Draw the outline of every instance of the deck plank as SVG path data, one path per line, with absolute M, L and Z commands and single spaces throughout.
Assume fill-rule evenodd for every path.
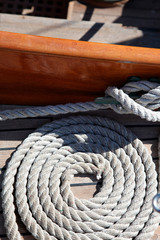
M 110 31 L 115 40 L 110 40 L 117 44 L 122 45 L 137 46 L 155 48 L 159 48 L 160 44 L 159 39 L 157 42 L 157 37 L 159 36 L 160 22 L 160 16 L 159 12 L 160 6 L 160 1 L 148 1 L 150 0 L 144 1 L 135 0 L 133 1 L 129 1 L 124 4 L 120 4 L 119 6 L 107 8 L 98 8 L 90 6 L 87 6 L 77 1 L 74 1 L 74 5 L 73 9 L 72 16 L 69 20 L 76 21 L 81 21 L 83 20 L 96 22 L 100 23 L 111 24 L 114 26 L 116 24 L 121 24 L 121 27 L 119 27 L 119 36 L 114 32 L 112 32 L 112 28 L 106 32 L 110 35 Z M 123 30 L 121 29 L 126 29 L 126 40 L 120 40 Z M 106 35 L 101 36 L 102 40 L 107 39 Z M 131 38 L 129 38 L 132 31 L 135 32 Z M 101 32 L 101 29 L 98 31 Z
M 160 46 L 160 32 L 159 34 L 160 19 L 145 19 L 145 25 L 148 28 L 145 30 L 140 28 L 144 28 L 143 21 L 140 19 L 138 23 L 137 18 L 125 17 L 123 25 L 122 21 L 113 15 L 107 14 L 93 14 L 92 21 L 82 21 L 81 22 L 77 14 L 72 20 L 56 19 L 48 19 L 41 17 L 24 16 L 16 15 L 4 14 L 0 14 L 0 30 L 5 31 L 21 33 L 42 36 L 67 39 L 105 43 L 124 45 L 137 46 L 150 47 L 155 48 Z M 154 31 L 146 30 L 148 29 L 152 28 L 153 25 L 155 29 Z M 83 12 L 81 17 L 85 14 Z M 127 25 L 128 21 L 130 23 Z
M 87 19 L 91 21 L 103 22 L 112 23 L 119 23 L 123 24 L 127 26 L 132 26 L 148 28 L 148 27 L 155 28 L 159 28 L 159 25 L 155 26 L 153 21 L 155 21 L 159 22 L 160 18 L 159 10 L 160 6 L 160 2 L 157 1 L 156 4 L 151 1 L 142 0 L 140 5 L 138 0 L 134 0 L 136 1 L 128 1 L 127 3 L 119 5 L 120 6 L 105 8 L 97 8 L 92 6 L 88 6 L 77 1 L 74 1 L 74 5 L 71 19 L 74 20 L 79 21 L 83 19 Z M 127 25 L 125 23 L 126 21 Z
M 87 40 L 86 35 L 89 30 L 90 32 L 89 41 L 124 44 L 128 45 L 154 47 L 160 47 L 160 35 L 159 31 L 160 27 L 160 16 L 159 12 L 160 6 L 160 2 L 147 0 L 143 1 L 136 0 L 134 1 L 129 1 L 128 4 L 119 6 L 115 8 L 97 9 L 88 9 L 83 5 L 75 1 L 73 6 L 73 10 L 70 16 L 70 21 L 64 20 L 42 18 L 26 16 L 20 16 L 0 14 L 0 30 L 17 32 L 43 36 L 57 37 L 80 40 Z M 36 118 L 34 119 L 28 119 L 7 121 L 1 122 L 0 127 L 0 182 L 2 181 L 5 165 L 16 148 L 29 133 L 54 118 Z M 158 165 L 157 138 L 160 127 L 159 123 L 151 123 L 134 116 L 125 115 L 125 116 L 118 115 L 109 110 L 107 113 L 99 112 L 100 115 L 104 116 L 108 116 L 114 120 L 117 120 L 132 130 L 143 142 L 154 159 L 157 166 Z M 72 186 L 71 189 L 76 196 L 80 198 L 90 198 L 96 189 L 96 179 L 85 177 L 75 177 L 73 180 L 73 184 L 81 183 L 88 184 L 82 187 L 78 186 Z M 5 230 L 3 224 L 1 196 L 0 197 L 0 240 L 9 240 L 5 235 Z M 22 223 L 19 220 L 20 231 L 26 234 L 22 239 L 27 240 L 33 240 L 34 238 L 28 234 Z M 151 240 L 160 240 L 160 228 L 159 226 Z M 3 110 L 9 107 L 4 106 L 0 106 L 0 110 Z M 81 21 L 82 19 L 91 20 L 91 22 Z M 88 185 L 93 182 L 94 182 L 94 185 Z M 10 106 L 10 108 L 15 108 L 15 106 Z M 96 24 L 97 22 L 104 24 Z
M 26 136 L 42 125 L 55 119 L 54 117 L 46 117 L 42 118 L 28 119 L 21 119 L 9 120 L 1 122 L 0 127 L 0 190 L 3 177 L 5 170 L 6 164 L 9 160 L 11 155 L 16 149 L 19 144 L 24 140 Z M 160 123 L 151 123 L 134 116 L 130 115 L 119 115 L 110 110 L 105 111 L 107 112 L 101 111 L 97 112 L 99 116 L 108 116 L 112 119 L 120 122 L 137 135 L 143 142 L 152 156 L 158 169 L 158 161 L 157 140 L 160 127 Z M 72 181 L 71 189 L 77 198 L 91 198 L 100 186 L 101 185 L 97 185 L 97 180 L 92 176 L 87 175 L 85 176 L 75 176 Z M 0 240 L 7 240 L 3 223 L 4 222 L 2 214 L 2 201 L 0 196 Z M 34 238 L 30 235 L 28 233 L 18 216 L 18 222 L 20 230 L 24 235 L 21 239 L 28 240 L 33 240 Z M 160 237 L 160 227 L 156 230 L 155 234 L 151 240 L 158 240 Z M 0 106 L 0 111 L 5 109 L 14 108 L 14 106 Z M 91 112 L 90 115 L 95 115 L 95 112 Z

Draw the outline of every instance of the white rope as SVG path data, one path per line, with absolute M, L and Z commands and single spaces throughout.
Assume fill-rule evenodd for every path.
M 5 120 L 9 119 L 22 118 L 42 116 L 54 115 L 62 114 L 93 111 L 110 108 L 119 113 L 124 114 L 134 114 L 140 117 L 149 121 L 154 121 L 152 122 L 160 121 L 160 111 L 151 111 L 155 109 L 159 106 L 160 98 L 160 86 L 151 82 L 147 81 L 140 81 L 137 83 L 128 83 L 123 87 L 124 91 L 119 89 L 115 87 L 108 87 L 106 91 L 106 95 L 112 97 L 120 103 L 116 105 L 110 104 L 104 104 L 102 105 L 94 103 L 95 102 L 77 103 L 73 104 L 71 103 L 63 105 L 51 106 L 40 107 L 24 108 L 26 109 L 7 110 L 0 113 L 0 120 Z M 130 93 L 130 92 L 145 91 L 152 88 L 153 86 L 156 87 L 148 92 L 149 97 L 152 90 L 152 98 L 147 99 L 147 94 L 143 95 L 135 101 L 126 94 Z M 151 110 L 146 107 L 152 105 Z M 153 103 L 152 99 L 157 100 Z
M 119 102 L 119 104 L 117 105 L 107 105 L 115 111 L 122 114 L 134 114 L 141 117 L 142 119 L 146 119 L 148 121 L 154 121 L 152 122 L 160 121 L 160 112 L 158 111 L 156 112 L 151 110 L 158 109 L 160 106 L 160 84 L 154 83 L 147 81 L 140 81 L 133 83 L 129 83 L 124 86 L 123 90 L 120 90 L 115 87 L 108 87 L 106 91 L 106 96 L 111 96 Z M 147 94 L 143 94 L 139 99 L 134 100 L 128 96 L 128 93 L 132 92 L 145 91 L 147 90 L 150 89 Z M 154 89 L 151 87 L 155 87 Z
M 52 115 L 51 116 L 61 115 L 60 114 L 64 115 L 68 113 L 79 113 L 93 111 L 104 109 L 106 109 L 106 106 L 104 105 L 95 104 L 94 102 L 88 102 L 84 103 L 77 103 L 73 104 L 71 103 L 63 105 L 50 106 L 40 107 L 33 107 L 22 109 L 7 110 L 2 112 L 0 112 L 0 120 L 14 119 L 19 118 L 36 117 L 40 116 L 41 117 Z
M 150 155 L 140 140 L 137 139 L 131 132 L 121 125 L 113 121 L 104 118 L 85 116 L 75 116 L 57 120 L 45 125 L 28 136 L 13 155 L 9 163 L 4 177 L 2 189 L 2 203 L 7 235 L 10 240 L 20 240 L 21 237 L 16 220 L 14 201 L 15 201 L 20 216 L 27 228 L 36 239 L 59 240 L 100 240 L 109 239 L 124 240 L 134 239 L 139 240 L 150 239 L 158 225 L 160 219 L 158 214 L 152 209 L 152 198 L 157 192 L 157 176 L 154 164 Z M 107 108 L 108 106 L 91 103 L 80 103 L 76 104 L 70 104 L 18 110 L 5 111 L 0 113 L 1 120 L 30 117 L 53 115 L 88 111 Z M 75 197 L 70 189 L 70 182 L 74 175 L 80 173 L 87 173 L 94 174 L 102 178 L 103 182 L 101 190 L 92 198 L 88 200 L 80 200 Z M 159 122 L 159 113 L 151 111 L 139 116 Z M 114 88 L 112 94 L 121 91 Z M 130 106 L 129 112 L 133 110 L 133 106 Z M 15 182 L 15 198 L 13 194 Z M 149 113 L 154 112 L 154 117 Z M 121 101 L 123 107 L 125 101 Z
M 122 88 L 125 93 L 141 92 L 142 91 L 147 93 L 144 94 L 139 98 L 135 100 L 138 103 L 143 106 L 152 110 L 154 110 L 160 108 L 160 87 L 159 83 L 147 81 L 139 81 L 138 85 L 137 82 L 130 82 L 128 83 Z

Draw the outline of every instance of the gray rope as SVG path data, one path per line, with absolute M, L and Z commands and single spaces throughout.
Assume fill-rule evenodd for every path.
M 141 82 L 130 83 L 126 84 L 123 89 L 124 90 L 120 90 L 115 87 L 108 87 L 106 91 L 106 96 L 111 96 L 119 102 L 121 104 L 115 105 L 107 105 L 115 111 L 122 114 L 134 114 L 141 117 L 142 119 L 146 119 L 148 121 L 154 121 L 152 122 L 160 121 L 160 112 L 158 111 L 156 112 L 151 110 L 153 110 L 159 108 L 160 104 L 160 85 L 156 83 L 155 84 L 151 82 L 147 81 L 139 81 Z M 144 91 L 148 90 L 148 88 L 153 90 L 149 90 L 147 94 L 143 94 L 139 99 L 134 100 L 127 95 L 131 92 Z M 152 89 L 153 85 L 156 88 Z
M 110 108 L 117 112 L 122 114 L 131 113 L 149 121 L 160 121 L 160 111 L 155 112 L 147 108 L 150 105 L 152 105 L 152 110 L 157 109 L 157 102 L 154 104 L 150 98 L 148 99 L 146 98 L 146 94 L 139 99 L 135 101 L 129 97 L 126 93 L 131 92 L 127 89 L 131 88 L 132 92 L 145 90 L 150 89 L 154 86 L 155 88 L 151 92 L 156 94 L 152 97 L 157 100 L 159 104 L 160 98 L 160 94 L 159 90 L 160 86 L 152 83 L 148 81 L 140 81 L 139 83 L 135 83 L 137 90 L 134 90 L 133 83 L 129 83 L 124 86 L 124 91 L 120 90 L 115 87 L 108 87 L 105 94 L 111 96 L 120 103 L 117 105 L 106 104 L 102 105 L 94 103 L 95 102 L 77 103 L 73 104 L 71 103 L 63 105 L 51 106 L 40 107 L 24 108 L 26 109 L 7 110 L 0 113 L 0 120 L 14 119 L 18 118 L 22 118 L 42 116 L 46 116 L 50 115 L 54 116 L 59 114 L 63 114 L 72 113 L 93 111 L 105 109 Z M 137 102 L 141 101 L 142 106 Z M 150 94 L 150 91 L 147 93 Z M 139 84 L 139 88 L 137 87 Z
M 158 151 L 159 160 L 158 169 L 159 174 L 158 177 L 158 184 L 159 182 L 158 187 L 158 191 L 159 193 L 158 194 L 154 196 L 153 201 L 153 207 L 154 207 L 156 211 L 160 213 L 160 136 L 159 136 Z
M 22 109 L 6 110 L 2 112 L 0 112 L 0 119 L 1 121 L 9 119 L 24 118 L 33 117 L 38 117 L 38 116 L 42 117 L 51 115 L 52 116 L 60 115 L 60 114 L 64 115 L 68 113 L 81 113 L 86 112 L 99 110 L 103 109 L 107 109 L 105 105 L 100 105 L 96 104 L 93 102 L 87 102 L 85 103 L 77 103 L 73 104 L 71 103 L 63 105 L 50 106 L 40 107 L 33 107 Z
M 100 240 L 107 239 L 126 240 L 133 239 L 140 240 L 149 239 L 153 234 L 158 225 L 160 219 L 158 214 L 152 209 L 152 198 L 157 192 L 157 175 L 154 164 L 151 157 L 141 141 L 136 138 L 131 132 L 121 125 L 113 121 L 104 118 L 85 116 L 76 116 L 57 120 L 45 125 L 28 136 L 13 155 L 7 167 L 4 178 L 2 188 L 2 202 L 5 224 L 7 235 L 10 240 L 20 240 L 21 237 L 16 220 L 14 201 L 16 202 L 19 214 L 26 227 L 36 239 L 58 240 Z M 79 103 L 28 109 L 5 111 L 0 113 L 1 120 L 30 117 L 53 115 L 88 111 L 107 108 L 108 106 L 91 103 Z M 75 197 L 70 189 L 70 184 L 72 177 L 79 173 L 87 173 L 97 175 L 98 180 L 101 176 L 103 182 L 101 190 L 92 198 L 88 200 L 80 200 Z M 13 194 L 15 182 L 15 198 Z M 149 118 L 156 120 L 156 113 L 154 118 Z
M 139 98 L 135 100 L 138 103 L 143 106 L 152 110 L 154 110 L 160 108 L 160 87 L 159 83 L 147 81 L 139 81 L 138 85 L 137 82 L 130 82 L 128 83 L 122 88 L 125 93 L 141 92 L 142 91 L 147 93 L 144 94 Z

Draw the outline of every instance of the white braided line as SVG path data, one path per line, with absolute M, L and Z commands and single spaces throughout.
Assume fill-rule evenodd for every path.
M 59 114 L 75 113 L 85 112 L 99 110 L 108 108 L 104 105 L 95 104 L 94 102 L 87 102 L 85 103 L 77 103 L 73 104 L 71 103 L 63 105 L 50 106 L 40 107 L 33 107 L 22 109 L 6 110 L 2 112 L 0 112 L 0 118 L 1 122 L 3 120 L 20 118 L 37 117 L 41 117 L 50 115 L 52 116 L 61 115 Z
M 148 81 L 139 81 L 137 85 L 137 82 L 130 82 L 125 85 L 122 89 L 125 93 L 141 92 L 142 91 L 147 92 L 147 93 L 142 95 L 141 97 L 135 100 L 136 102 L 145 107 L 154 110 L 160 108 L 160 84 Z
M 147 81 L 141 81 L 137 83 L 128 83 L 123 87 L 124 91 L 120 90 L 115 87 L 108 87 L 105 93 L 110 96 L 111 96 L 119 102 L 119 105 L 104 104 L 106 105 L 96 104 L 94 102 L 78 103 L 73 104 L 71 103 L 63 105 L 51 106 L 40 107 L 24 108 L 26 109 L 7 110 L 0 113 L 0 120 L 5 120 L 9 119 L 22 118 L 53 115 L 54 116 L 60 114 L 74 113 L 81 112 L 85 112 L 105 109 L 110 108 L 117 112 L 122 114 L 126 114 L 131 113 L 137 115 L 146 120 L 155 122 L 156 121 L 160 121 L 160 111 L 155 112 L 147 108 L 148 107 L 152 109 L 157 109 L 160 104 L 159 102 L 160 98 L 160 88 L 159 84 L 155 83 L 151 83 Z M 145 94 L 140 98 L 135 101 L 128 96 L 125 92 L 129 93 L 130 92 L 140 91 L 141 90 L 145 91 L 149 90 L 148 94 Z M 154 87 L 156 89 L 151 89 Z
M 160 194 L 160 135 L 159 133 L 158 147 L 158 157 L 159 161 L 158 164 L 158 191 Z
M 146 94 L 145 94 L 140 98 L 135 101 L 142 105 L 150 109 L 154 110 L 160 108 L 160 86 L 156 88 L 152 90 L 151 90 Z
M 115 87 L 108 87 L 106 91 L 107 94 L 117 100 L 120 104 L 121 105 L 109 105 L 108 107 L 112 108 L 115 111 L 122 114 L 133 114 L 139 116 L 143 119 L 145 119 L 148 121 L 154 121 L 152 122 L 160 121 L 160 112 L 155 112 L 151 110 L 144 107 L 136 102 L 132 99 L 126 94 L 121 90 L 120 90 Z
M 122 88 L 122 90 L 126 93 L 140 92 L 141 91 L 148 92 L 153 89 L 157 88 L 160 84 L 155 82 L 151 82 L 146 80 L 140 80 L 142 81 L 134 82 L 129 82 L 125 84 Z
M 71 142 L 63 136 L 63 141 L 52 132 L 48 131 L 64 126 L 65 119 L 62 124 L 56 121 L 53 126 L 47 125 L 35 134 L 31 134 L 18 149 L 10 162 L 4 178 L 2 195 L 6 229 L 9 239 L 19 240 L 21 237 L 18 229 L 14 212 L 13 197 L 13 189 L 14 179 L 19 169 L 17 177 L 16 192 L 18 210 L 23 221 L 36 239 L 87 239 L 132 239 L 134 236 L 137 239 L 148 239 L 152 234 L 156 227 L 159 220 L 156 214 L 152 212 L 151 201 L 156 192 L 156 173 L 151 159 L 147 152 L 139 140 L 134 140 L 125 128 L 115 123 L 104 123 L 102 119 L 98 120 L 98 126 L 95 131 L 98 132 L 98 138 L 94 139 L 91 132 L 84 127 L 89 122 L 93 120 L 88 118 L 85 124 L 82 120 L 80 131 L 84 134 L 74 134 L 74 138 L 76 137 L 81 143 L 85 143 L 89 136 L 95 144 L 93 148 L 88 144 L 83 146 L 79 145 L 77 151 L 98 152 L 102 152 L 102 158 L 92 154 L 87 161 L 88 156 L 83 154 L 73 155 L 71 159 L 66 157 L 77 148 L 77 143 L 73 144 L 73 136 Z M 62 114 L 91 111 L 111 107 L 118 112 L 122 113 L 127 110 L 129 113 L 133 113 L 151 121 L 160 121 L 159 112 L 154 112 L 141 106 L 128 97 L 123 91 L 115 88 L 108 88 L 107 92 L 122 104 L 122 107 L 105 105 L 99 105 L 91 102 L 34 108 L 6 111 L 0 113 L 0 120 Z M 96 195 L 96 197 L 88 201 L 81 201 L 75 198 L 70 190 L 68 182 L 71 176 L 79 172 L 84 172 L 95 173 L 99 176 L 103 168 L 107 166 L 106 160 L 110 162 L 109 172 L 103 171 L 104 184 L 101 192 Z M 104 138 L 104 129 L 100 130 L 99 121 L 108 129 L 107 137 Z M 110 124 L 119 130 L 116 131 L 121 137 L 110 132 Z M 59 188 L 59 178 L 63 176 L 63 182 L 61 191 Z M 145 167 L 147 184 L 145 182 L 144 167 L 140 165 L 141 159 Z M 65 134 L 69 134 L 69 123 L 65 129 Z M 73 165 L 73 169 L 69 170 L 69 174 L 64 175 L 68 168 Z M 67 149 L 63 144 L 64 138 L 67 143 Z M 119 138 L 121 143 L 125 143 L 122 148 L 119 145 Z M 39 155 L 38 151 L 33 151 L 34 147 L 43 154 Z M 136 186 L 133 180 L 137 175 Z M 28 193 L 30 201 L 29 206 L 27 197 Z M 90 163 L 87 168 L 86 161 Z M 69 206 L 71 201 L 74 206 Z M 105 174 L 109 180 L 105 180 Z M 78 120 L 72 119 L 74 123 Z M 88 126 L 95 132 L 94 128 Z M 112 172 L 116 173 L 114 178 Z M 146 196 L 144 191 L 146 185 Z M 64 213 L 60 214 L 63 208 Z M 132 148 L 132 143 L 136 149 Z M 54 152 L 55 157 L 51 156 Z M 61 129 L 58 135 L 62 133 Z M 36 182 L 39 178 L 39 184 Z M 26 184 L 28 188 L 26 191 Z
M 157 175 L 151 157 L 141 142 L 132 133 L 122 126 L 115 122 L 102 118 L 84 117 L 72 117 L 62 120 L 58 120 L 44 126 L 31 135 L 26 139 L 14 154 L 8 166 L 3 183 L 3 190 L 2 194 L 5 222 L 8 238 L 12 240 L 17 240 L 21 239 L 16 222 L 15 211 L 13 203 L 13 186 L 16 176 L 16 202 L 20 216 L 27 228 L 36 239 L 51 239 L 85 240 L 96 239 L 100 240 L 105 239 L 149 239 L 152 235 L 159 222 L 158 215 L 153 212 L 152 205 L 152 199 L 156 192 L 157 181 L 156 180 Z M 78 173 L 102 174 L 103 180 L 103 186 L 101 190 L 95 197 L 88 200 L 80 200 L 75 198 L 70 188 L 70 182 L 73 176 Z

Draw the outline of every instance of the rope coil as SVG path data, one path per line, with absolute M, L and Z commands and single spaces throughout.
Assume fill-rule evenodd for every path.
M 20 216 L 27 229 L 31 232 L 35 239 L 60 240 L 100 240 L 105 239 L 128 240 L 134 239 L 139 240 L 150 239 L 158 225 L 160 219 L 158 213 L 154 212 L 152 205 L 152 200 L 157 191 L 157 175 L 154 164 L 150 155 L 147 151 L 142 142 L 128 130 L 118 123 L 105 118 L 86 116 L 76 116 L 54 121 L 38 129 L 33 133 L 28 136 L 13 155 L 5 173 L 2 189 L 2 203 L 7 235 L 10 240 L 18 240 L 22 239 L 16 221 L 14 201 L 15 201 Z M 68 112 L 75 112 L 106 108 L 108 106 L 92 103 L 77 104 L 70 104 L 24 110 L 6 111 L 0 114 L 1 120 L 10 119 L 20 117 L 54 114 L 65 114 Z M 88 200 L 79 200 L 73 194 L 70 188 L 71 179 L 78 173 L 86 173 L 93 174 L 102 179 L 102 188 L 94 197 Z M 13 193 L 15 190 L 15 200 Z

